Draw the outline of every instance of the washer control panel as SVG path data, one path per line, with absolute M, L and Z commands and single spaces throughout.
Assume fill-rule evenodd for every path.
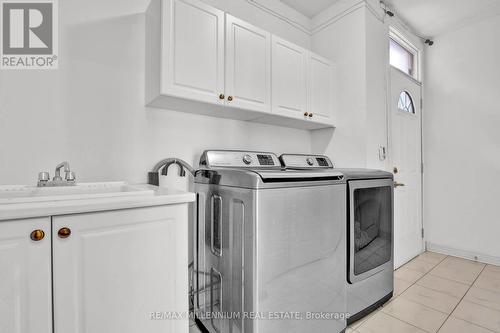
M 311 155 L 289 154 L 284 154 L 279 157 L 283 165 L 284 166 L 289 169 L 304 169 L 327 168 L 332 168 L 334 167 L 331 161 L 327 156 L 317 155 Z
M 222 150 L 218 151 L 214 150 L 210 150 L 203 153 L 200 159 L 200 166 L 205 166 L 210 168 L 215 167 L 242 168 L 252 168 L 281 169 L 281 164 L 279 158 L 274 153 L 262 152 L 232 151 L 226 151 Z

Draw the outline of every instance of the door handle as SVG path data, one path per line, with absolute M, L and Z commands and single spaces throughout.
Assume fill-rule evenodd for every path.
M 394 187 L 397 187 L 395 188 L 400 187 L 407 186 L 403 183 L 400 183 L 396 181 L 394 183 Z
M 210 228 L 211 228 L 210 232 L 211 238 L 210 244 L 212 253 L 218 257 L 222 257 L 222 197 L 214 193 L 211 198 L 211 224 Z

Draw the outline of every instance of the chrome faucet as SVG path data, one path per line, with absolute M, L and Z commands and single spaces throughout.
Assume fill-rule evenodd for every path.
M 186 177 L 186 170 L 194 175 L 195 171 L 188 163 L 181 159 L 175 158 L 168 158 L 163 160 L 162 160 L 156 164 L 152 171 L 148 173 L 148 184 L 152 185 L 159 186 L 159 175 L 160 169 L 163 176 L 168 174 L 168 168 L 173 164 L 179 165 L 179 177 Z
M 76 177 L 75 173 L 70 170 L 69 162 L 62 162 L 56 166 L 55 171 L 55 175 L 51 182 L 49 172 L 40 172 L 38 178 L 38 187 L 46 187 L 67 186 L 72 186 L 76 185 Z M 64 167 L 65 179 L 63 180 L 61 176 L 61 171 Z

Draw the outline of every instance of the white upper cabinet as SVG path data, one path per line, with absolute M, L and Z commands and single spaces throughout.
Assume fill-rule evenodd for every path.
M 226 105 L 254 111 L 270 112 L 271 106 L 271 34 L 247 23 L 230 15 L 226 15 Z
M 308 66 L 308 87 L 309 85 L 308 102 L 309 118 L 314 121 L 333 124 L 334 102 L 334 79 L 335 67 L 329 60 L 313 53 L 309 53 Z
M 146 15 L 146 102 L 148 106 L 178 111 L 306 129 L 333 128 L 334 98 L 333 64 L 326 59 L 316 55 L 307 50 L 213 7 L 199 0 L 151 0 Z
M 7 221 L 0 221 L 0 332 L 19 333 L 52 333 L 52 294 L 51 271 L 51 233 L 50 218 L 42 218 Z
M 308 51 L 300 47 L 273 35 L 272 40 L 272 111 L 273 113 L 295 118 L 304 119 L 304 115 L 307 111 L 307 59 Z
M 164 47 L 162 63 L 162 93 L 179 97 L 216 104 L 224 104 L 224 100 L 220 95 L 224 93 L 224 12 L 210 6 L 198 0 L 164 0 L 162 10 L 164 21 L 162 39 Z

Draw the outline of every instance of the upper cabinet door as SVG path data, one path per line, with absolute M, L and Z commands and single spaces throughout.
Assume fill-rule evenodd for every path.
M 308 81 L 309 83 L 309 113 L 312 114 L 311 120 L 313 121 L 330 124 L 333 123 L 334 109 L 334 78 L 335 68 L 332 62 L 327 59 L 312 53 L 309 53 L 308 69 L 309 77 Z
M 42 218 L 7 221 L 0 221 L 0 332 L 19 333 L 52 333 L 52 293 L 51 270 L 51 233 L 50 218 Z
M 221 95 L 224 91 L 224 12 L 196 0 L 164 0 L 162 10 L 164 25 L 162 39 L 164 56 L 162 70 L 162 93 L 173 96 L 217 104 L 224 104 L 224 100 Z
M 251 110 L 265 112 L 270 112 L 271 108 L 271 34 L 263 30 L 253 26 L 230 15 L 226 15 L 226 105 Z
M 307 111 L 307 51 L 300 47 L 275 36 L 272 36 L 272 112 L 278 114 L 303 119 L 304 115 Z

